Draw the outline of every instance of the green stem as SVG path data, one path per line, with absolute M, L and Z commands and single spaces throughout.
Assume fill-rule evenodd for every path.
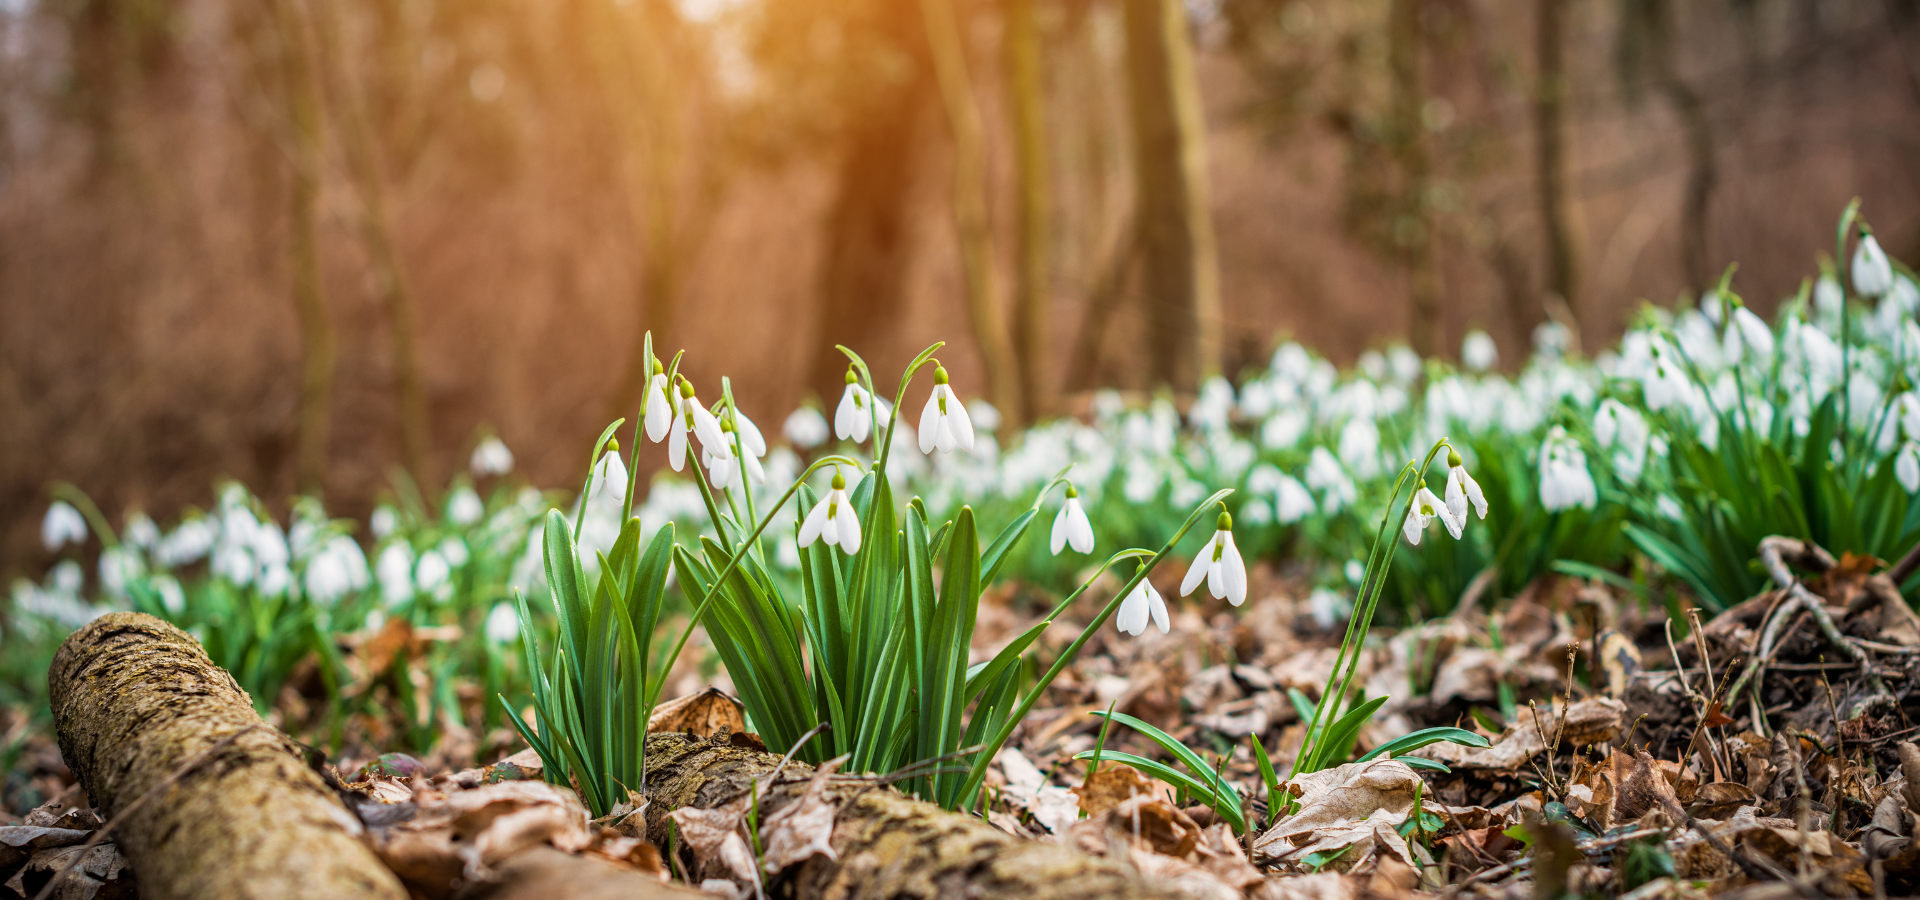
M 1233 489 L 1222 489 L 1198 506 L 1181 527 L 1124 585 L 1052 665 L 1033 688 L 1026 695 L 994 736 L 975 759 L 958 796 L 962 805 L 966 805 L 967 799 L 975 796 L 983 783 L 988 765 L 1051 683 L 1077 655 L 1096 630 L 1106 622 L 1124 600 L 1172 550 L 1179 541 L 1209 508 L 1233 493 Z M 1084 584 L 1073 596 L 1085 590 Z

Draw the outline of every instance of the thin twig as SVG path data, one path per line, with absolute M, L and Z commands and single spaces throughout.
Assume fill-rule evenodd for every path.
M 1857 716 L 1878 703 L 1897 703 L 1877 673 L 1872 660 L 1862 649 L 1840 631 L 1826 608 L 1824 600 L 1813 594 L 1790 572 L 1783 557 L 1784 551 L 1799 550 L 1803 556 L 1815 551 L 1830 562 L 1831 557 L 1816 546 L 1780 536 L 1770 536 L 1761 541 L 1758 555 L 1774 581 L 1800 600 L 1826 638 L 1860 668 L 1862 677 L 1868 688 L 1868 696 L 1854 705 L 1849 718 Z
M 254 730 L 264 728 L 264 724 L 256 723 L 246 726 L 220 740 L 149 788 L 96 831 L 64 867 L 35 894 L 33 900 L 47 900 L 56 885 L 86 858 L 93 849 L 100 845 L 113 830 L 160 792 L 178 782 L 195 769 L 212 760 L 216 754 L 234 744 L 238 738 Z

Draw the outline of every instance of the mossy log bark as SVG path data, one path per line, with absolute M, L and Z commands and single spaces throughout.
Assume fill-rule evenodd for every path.
M 1176 896 L 1141 879 L 1130 867 L 1056 844 L 1012 837 L 974 818 L 905 797 L 889 788 L 849 782 L 828 789 L 839 804 L 831 842 L 836 858 L 817 856 L 783 874 L 782 894 L 807 900 L 878 900 L 882 898 L 1019 897 L 1025 900 L 1068 900 L 1072 898 L 1154 898 Z M 780 756 L 734 743 L 725 733 L 700 741 L 681 734 L 656 734 L 648 738 L 648 831 L 655 845 L 667 847 L 669 813 L 682 807 L 715 808 L 744 795 L 755 778 L 763 780 L 779 766 Z M 792 762 L 760 800 L 760 822 L 801 797 L 813 775 L 810 767 Z
M 405 900 L 407 894 L 393 874 L 356 837 L 361 825 L 303 759 L 299 746 L 261 721 L 246 692 L 185 633 L 151 616 L 118 612 L 101 618 L 73 633 L 58 650 L 49 673 L 51 702 L 61 753 L 102 816 L 109 819 L 158 786 L 159 790 L 118 826 L 113 836 L 131 863 L 142 895 L 146 900 L 254 898 L 371 898 Z M 165 781 L 204 756 L 203 761 L 168 786 Z

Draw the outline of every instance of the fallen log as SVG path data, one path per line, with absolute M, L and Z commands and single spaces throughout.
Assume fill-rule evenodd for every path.
M 1014 837 L 970 816 L 947 812 L 866 779 L 831 781 L 814 800 L 832 806 L 830 855 L 814 855 L 780 875 L 783 896 L 840 900 L 1004 896 L 1035 900 L 1069 900 L 1073 898 L 1157 898 L 1177 895 L 1144 879 L 1128 865 L 1052 843 Z M 720 733 L 702 741 L 683 734 L 653 734 L 647 740 L 648 837 L 659 847 L 668 847 L 670 814 L 682 809 L 717 810 L 739 802 L 756 782 L 763 785 L 758 805 L 758 822 L 767 823 L 804 798 L 815 777 L 811 767 L 790 762 L 769 787 L 766 783 L 782 762 L 748 736 Z
M 141 895 L 149 900 L 251 898 L 407 898 L 401 884 L 357 838 L 361 825 L 305 761 L 298 745 L 260 720 L 246 692 L 185 633 L 151 616 L 118 612 L 101 618 L 71 634 L 58 650 L 49 673 L 51 704 L 62 755 L 104 819 L 128 811 L 112 836 L 133 867 Z

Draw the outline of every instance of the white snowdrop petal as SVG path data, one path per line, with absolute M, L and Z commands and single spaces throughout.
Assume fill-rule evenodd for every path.
M 1232 606 L 1241 606 L 1247 597 L 1247 575 L 1243 558 L 1237 549 L 1230 532 L 1221 532 L 1223 547 L 1220 563 L 1224 577 L 1226 596 Z
M 1066 545 L 1069 516 L 1068 513 L 1069 507 L 1064 504 L 1057 514 L 1052 526 L 1050 538 L 1051 555 L 1058 556 Z
M 818 502 L 803 522 L 797 540 L 798 546 L 803 547 L 809 546 L 817 539 L 821 537 L 823 529 L 826 524 L 829 501 L 824 499 Z
M 1069 499 L 1070 509 L 1069 532 L 1068 537 L 1070 545 L 1077 551 L 1084 554 L 1092 552 L 1095 541 L 1091 523 L 1078 498 Z
M 972 452 L 975 442 L 975 434 L 968 411 L 954 393 L 950 385 L 944 385 L 939 387 L 944 392 L 947 402 L 948 413 L 947 417 L 951 435 L 955 444 L 961 449 Z
M 938 393 L 936 392 L 929 400 L 921 416 L 918 429 L 918 439 L 919 448 L 923 454 L 930 455 L 934 450 L 937 438 L 937 428 L 940 418 L 938 408 Z
M 1150 614 L 1152 620 L 1163 635 L 1170 632 L 1170 621 L 1166 604 L 1163 597 L 1152 587 L 1150 583 L 1143 580 L 1142 584 L 1147 593 Z
M 1213 544 L 1210 540 L 1196 555 L 1182 581 L 1179 594 L 1183 597 L 1189 596 L 1207 575 L 1208 569 L 1211 568 Z

